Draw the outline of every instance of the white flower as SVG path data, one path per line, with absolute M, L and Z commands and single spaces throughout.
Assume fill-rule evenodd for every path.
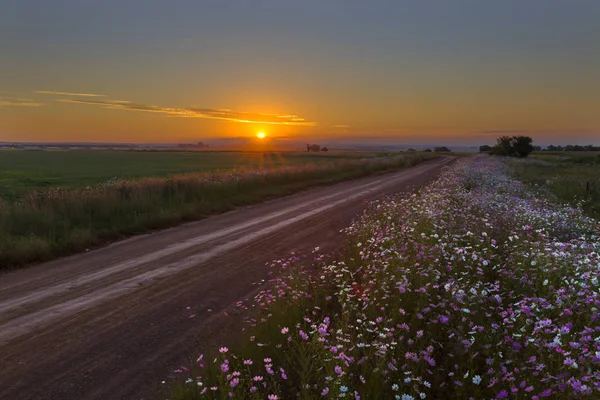
M 479 375 L 477 375 L 472 378 L 472 382 L 476 385 L 479 385 L 481 383 L 482 379 Z

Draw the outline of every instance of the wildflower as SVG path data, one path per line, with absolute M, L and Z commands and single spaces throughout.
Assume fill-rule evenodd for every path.
M 345 393 L 348 391 L 348 387 L 346 386 L 341 386 L 340 388 L 340 392 Z
M 283 329 L 282 327 L 281 333 L 283 334 L 287 334 L 289 332 L 289 328 L 285 327 Z
M 220 349 L 219 347 L 219 352 L 223 354 L 228 352 L 228 348 L 226 347 L 221 347 Z
M 326 396 L 328 394 L 329 390 L 329 388 L 327 387 L 321 392 L 321 396 Z
M 399 389 L 399 385 L 397 384 L 393 384 L 392 386 L 392 390 L 394 391 L 398 391 Z
M 269 396 L 268 394 L 268 400 L 278 400 L 279 398 L 278 396 L 274 394 L 270 394 Z
M 472 379 L 472 381 L 475 385 L 479 385 L 480 384 L 482 380 L 480 376 L 479 375 L 475 375 Z
M 414 400 L 414 397 L 410 395 L 406 394 L 403 394 L 401 398 L 401 400 Z

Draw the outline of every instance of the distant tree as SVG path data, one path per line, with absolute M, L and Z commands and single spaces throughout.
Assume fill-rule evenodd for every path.
M 406 151 L 409 152 L 416 152 L 416 150 L 412 148 L 410 148 Z
M 519 157 L 523 158 L 527 157 L 535 149 L 532 144 L 533 140 L 531 137 L 525 136 L 503 136 L 497 139 L 497 144 L 488 152 L 492 155 L 501 156 Z
M 513 143 L 514 135 L 513 137 L 509 136 L 503 136 L 497 139 L 497 146 L 499 146 L 502 150 L 503 154 L 510 156 L 514 156 L 515 152 L 513 148 Z
M 310 145 L 310 151 L 317 152 L 318 152 L 322 149 L 321 148 L 318 144 L 314 144 Z
M 321 150 L 323 152 L 327 152 L 328 150 L 328 148 L 326 147 L 322 147 Z
M 515 152 L 517 156 L 521 158 L 525 158 L 529 156 L 535 149 L 533 145 L 532 146 L 533 140 L 531 137 L 525 136 L 516 136 L 514 138 L 513 147 Z
M 307 152 L 310 152 L 311 150 L 311 145 L 310 144 L 306 144 Z
M 437 152 L 448 152 L 452 151 L 448 148 L 444 146 L 440 147 L 435 147 L 434 151 Z
M 432 152 L 432 150 L 430 149 L 426 149 L 422 151 L 426 152 Z
M 482 152 L 488 152 L 492 150 L 492 147 L 487 145 L 483 145 L 479 147 L 479 151 Z

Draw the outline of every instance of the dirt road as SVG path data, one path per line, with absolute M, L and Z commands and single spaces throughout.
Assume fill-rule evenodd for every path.
M 223 316 L 236 301 L 251 297 L 268 271 L 267 262 L 288 255 L 291 251 L 309 252 L 315 247 L 333 249 L 341 245 L 339 230 L 348 225 L 364 206 L 364 200 L 383 194 L 410 190 L 435 178 L 440 170 L 452 158 L 442 158 L 399 172 L 316 188 L 297 194 L 151 234 L 135 237 L 97 250 L 29 268 L 0 275 L 0 399 L 150 399 L 155 397 L 159 383 L 183 360 L 208 343 L 212 346 L 226 340 L 226 334 L 238 330 L 240 318 Z

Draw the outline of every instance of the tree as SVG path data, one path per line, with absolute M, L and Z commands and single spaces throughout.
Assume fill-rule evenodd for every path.
M 426 152 L 432 152 L 432 150 L 430 149 L 426 149 L 422 151 Z
M 307 152 L 310 152 L 311 148 L 311 145 L 310 144 L 306 144 Z
M 328 150 L 328 148 L 324 146 L 325 147 L 321 148 L 322 153 L 323 152 L 327 152 Z
M 513 142 L 512 146 L 517 156 L 521 158 L 525 158 L 529 156 L 529 154 L 534 151 L 533 140 L 531 137 L 525 136 L 513 136 Z
M 435 147 L 434 151 L 437 152 L 448 152 L 452 151 L 448 148 L 443 146 L 441 147 Z
M 314 144 L 310 145 L 310 151 L 317 152 L 319 152 L 321 148 L 320 147 L 318 144 Z
M 508 156 L 514 156 L 515 152 L 512 145 L 514 136 L 513 137 L 507 136 L 503 136 L 497 139 L 497 146 L 501 148 L 502 149 L 501 153 Z
M 479 147 L 479 151 L 482 152 L 488 152 L 492 150 L 492 147 L 487 145 L 483 145 Z
M 534 146 L 532 145 L 533 139 L 527 136 L 503 136 L 497 139 L 497 144 L 490 150 L 489 154 L 499 156 L 506 156 L 526 158 L 534 150 Z

